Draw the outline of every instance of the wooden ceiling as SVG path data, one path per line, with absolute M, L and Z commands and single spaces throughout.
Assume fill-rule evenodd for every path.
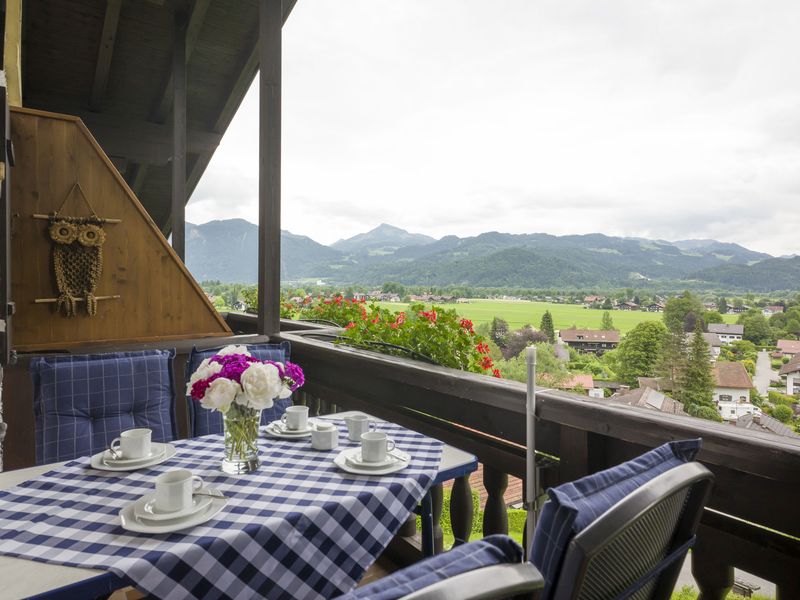
M 258 0 L 25 0 L 23 16 L 22 55 L 23 106 L 79 116 L 95 136 L 165 236 L 171 230 L 172 80 L 172 53 L 175 10 L 185 13 L 187 20 L 187 190 L 190 197 L 258 70 Z M 284 23 L 297 0 L 283 0 Z

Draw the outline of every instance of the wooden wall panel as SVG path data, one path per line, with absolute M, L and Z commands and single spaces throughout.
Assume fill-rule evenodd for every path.
M 19 108 L 11 113 L 11 134 L 15 152 L 15 165 L 11 171 L 12 297 L 17 307 L 14 324 L 14 348 L 18 351 L 38 351 L 66 349 L 92 343 L 147 341 L 230 335 L 230 329 L 214 308 L 82 122 L 75 117 Z M 79 302 L 77 316 L 69 318 L 55 311 L 55 304 L 34 304 L 35 298 L 51 298 L 57 296 L 46 220 L 33 219 L 33 213 L 47 214 L 56 210 L 75 182 L 80 184 L 100 217 L 122 219 L 122 224 L 105 224 L 104 265 L 96 295 L 120 295 L 119 299 L 99 300 L 96 317 L 87 317 L 84 304 Z M 61 214 L 79 216 L 88 214 L 88 209 L 75 191 Z

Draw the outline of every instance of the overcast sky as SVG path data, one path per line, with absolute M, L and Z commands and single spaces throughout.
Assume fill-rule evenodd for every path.
M 486 231 L 567 234 L 595 232 L 666 239 L 713 238 L 780 255 L 800 252 L 800 3 L 796 0 L 604 0 L 299 0 L 283 31 L 283 228 L 327 244 L 386 223 L 434 236 L 473 235 Z M 187 219 L 195 223 L 238 216 L 257 223 L 258 89 L 253 85 L 187 207 Z

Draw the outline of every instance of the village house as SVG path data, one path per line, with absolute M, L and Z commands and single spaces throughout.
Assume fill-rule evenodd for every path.
M 626 301 L 618 304 L 618 310 L 625 311 L 634 311 L 639 310 L 639 305 L 634 302 L 630 301 Z
M 800 392 L 800 354 L 798 354 L 780 369 L 779 374 L 786 377 L 786 394 L 793 395 Z
M 760 414 L 760 409 L 750 403 L 750 391 L 753 386 L 751 378 L 743 364 L 739 362 L 719 361 L 713 366 L 713 376 L 715 383 L 713 399 L 722 418 L 726 421 L 734 421 L 744 414 Z
M 721 349 L 723 344 L 718 334 L 712 333 L 703 333 L 703 337 L 705 341 L 709 346 L 712 363 L 716 361 L 721 353 Z M 691 344 L 692 338 L 694 334 L 690 333 L 686 333 L 686 340 L 687 344 Z
M 592 375 L 588 374 L 573 374 L 565 382 L 552 386 L 559 389 L 568 390 L 582 390 L 587 393 L 594 389 L 594 381 Z
M 620 340 L 619 332 L 614 330 L 602 330 L 580 329 L 573 327 L 569 329 L 563 329 L 559 331 L 559 339 L 570 347 L 582 352 L 592 352 L 600 355 L 609 350 L 616 348 Z
M 793 357 L 800 354 L 800 341 L 796 340 L 781 339 L 777 341 L 777 346 L 781 356 Z
M 775 314 L 784 313 L 784 307 L 779 305 L 774 305 L 772 306 L 767 306 L 763 308 L 762 313 L 764 317 L 769 317 Z
M 740 417 L 736 420 L 735 425 L 749 430 L 770 432 L 779 435 L 796 438 L 800 436 L 788 426 L 774 418 L 765 414 L 748 414 Z
M 647 386 L 613 395 L 609 400 L 613 403 L 635 406 L 666 413 L 673 414 L 685 414 L 682 403 L 651 387 Z
M 738 341 L 743 340 L 744 326 L 739 324 L 713 323 L 708 325 L 707 329 L 709 333 L 713 333 L 717 335 L 723 344 L 728 344 L 734 341 Z

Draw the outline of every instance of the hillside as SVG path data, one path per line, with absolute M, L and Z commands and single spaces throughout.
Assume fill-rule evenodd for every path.
M 691 279 L 713 283 L 720 287 L 735 289 L 744 289 L 756 292 L 775 290 L 795 290 L 800 288 L 800 257 L 795 256 L 790 258 L 773 258 L 763 261 L 751 266 L 741 265 L 728 265 L 712 269 L 708 269 L 695 274 Z
M 224 282 L 257 283 L 258 226 L 242 219 L 230 219 L 198 225 L 186 224 L 186 265 L 198 281 L 217 280 Z M 341 260 L 341 255 L 338 251 L 318 243 L 307 237 L 295 235 L 287 231 L 281 231 L 282 258 L 281 263 L 281 279 L 295 279 L 305 277 L 319 269 L 318 265 L 332 263 Z
M 539 288 L 626 287 L 634 285 L 693 285 L 755 291 L 794 289 L 800 288 L 800 258 L 775 258 L 734 244 L 709 240 L 684 240 L 676 242 L 607 236 L 602 234 L 555 236 L 543 233 L 517 234 L 490 232 L 470 237 L 446 236 L 438 240 L 383 224 L 368 232 L 325 246 L 305 236 L 282 231 L 282 279 L 289 281 L 310 279 L 345 285 L 350 283 L 377 286 L 389 280 L 411 285 L 465 285 L 479 287 L 522 287 Z M 196 278 L 233 282 L 254 283 L 257 279 L 257 227 L 241 218 L 187 226 L 187 265 Z

